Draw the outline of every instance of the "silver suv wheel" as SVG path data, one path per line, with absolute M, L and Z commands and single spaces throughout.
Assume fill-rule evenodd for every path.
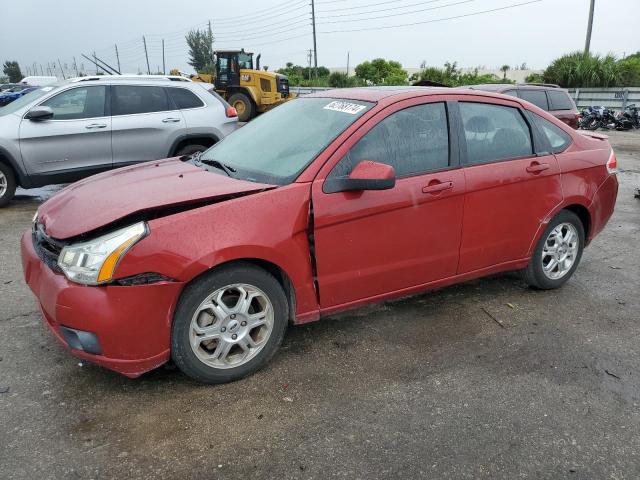
M 542 263 L 542 271 L 547 277 L 553 280 L 560 279 L 570 271 L 576 259 L 579 250 L 580 240 L 578 233 L 574 225 L 567 222 L 559 224 L 549 233 L 543 247 L 541 259 Z
M 0 197 L 2 197 L 6 194 L 8 186 L 8 183 L 6 175 L 1 171 L 0 172 Z

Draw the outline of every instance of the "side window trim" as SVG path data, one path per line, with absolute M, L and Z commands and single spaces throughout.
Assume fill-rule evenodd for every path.
M 468 167 L 488 165 L 509 161 L 512 161 L 540 156 L 536 151 L 536 146 L 535 137 L 537 130 L 534 129 L 526 114 L 525 115 L 526 110 L 519 106 L 517 107 L 509 105 L 489 103 L 480 101 L 468 100 L 464 100 L 461 102 L 459 100 L 457 107 L 457 114 L 459 126 L 458 129 L 460 156 L 460 163 L 462 167 Z M 528 128 L 533 152 L 529 155 L 521 156 L 503 159 L 494 160 L 490 162 L 482 163 L 469 163 L 466 141 L 466 136 L 462 119 L 459 107 L 459 103 L 474 103 L 499 106 L 518 110 Z

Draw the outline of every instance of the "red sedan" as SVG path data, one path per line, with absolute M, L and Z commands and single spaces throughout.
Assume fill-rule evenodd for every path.
M 558 288 L 574 274 L 585 247 L 603 228 L 612 214 L 617 194 L 616 158 L 605 136 L 577 132 L 534 105 L 514 97 L 468 90 L 393 87 L 389 88 L 336 90 L 297 99 L 262 115 L 199 156 L 168 159 L 107 172 L 71 185 L 40 206 L 32 227 L 21 239 L 25 279 L 39 300 L 44 319 L 56 337 L 77 356 L 134 378 L 172 359 L 183 372 L 200 381 L 214 383 L 234 380 L 256 371 L 275 354 L 289 325 L 310 322 L 330 313 L 504 271 L 521 270 L 528 285 L 542 289 Z

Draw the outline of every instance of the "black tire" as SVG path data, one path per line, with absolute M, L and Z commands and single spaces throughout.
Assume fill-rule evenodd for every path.
M 181 296 L 174 315 L 171 337 L 171 358 L 182 372 L 197 381 L 209 384 L 224 383 L 237 380 L 255 372 L 261 368 L 274 356 L 282 341 L 288 325 L 288 302 L 282 286 L 271 274 L 262 269 L 251 264 L 242 262 L 223 267 L 201 277 L 186 287 Z M 197 357 L 191 347 L 189 337 L 191 320 L 202 301 L 217 290 L 226 286 L 240 283 L 248 284 L 258 288 L 270 299 L 274 312 L 274 319 L 272 331 L 264 346 L 255 356 L 245 363 L 233 368 L 217 368 L 207 365 Z
M 192 155 L 199 152 L 203 152 L 209 148 L 203 145 L 199 144 L 189 144 L 182 147 L 176 152 L 176 156 L 185 156 Z
M 238 116 L 239 121 L 245 122 L 251 120 L 255 115 L 256 107 L 251 98 L 247 95 L 243 93 L 235 93 L 228 98 L 228 103 L 236 109 Z
M 13 197 L 15 193 L 16 187 L 16 182 L 14 173 L 12 169 L 8 166 L 0 162 L 0 178 L 4 178 L 5 182 L 0 182 L 0 192 L 4 191 L 0 197 L 0 207 L 4 207 L 10 202 Z M 1 183 L 5 183 L 4 187 L 3 189 Z
M 540 238 L 535 248 L 533 255 L 527 268 L 522 272 L 524 281 L 531 287 L 544 290 L 558 288 L 568 281 L 575 271 L 581 260 L 585 242 L 585 236 L 584 227 L 578 216 L 572 212 L 567 210 L 562 210 L 550 221 Z M 548 237 L 552 230 L 562 223 L 569 223 L 573 225 L 577 231 L 579 243 L 575 259 L 570 269 L 561 278 L 553 279 L 546 275 L 543 270 L 542 261 L 543 250 Z

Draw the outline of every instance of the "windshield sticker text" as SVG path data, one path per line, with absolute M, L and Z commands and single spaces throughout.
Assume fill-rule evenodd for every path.
M 346 113 L 354 115 L 366 108 L 366 106 L 342 101 L 333 101 L 327 105 L 323 108 L 326 109 Z

